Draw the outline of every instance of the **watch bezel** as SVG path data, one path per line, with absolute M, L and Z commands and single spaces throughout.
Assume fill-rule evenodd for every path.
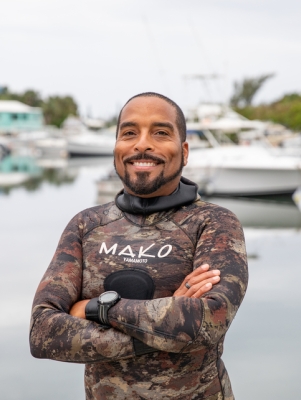
M 119 294 L 115 291 L 106 291 L 100 295 L 97 302 L 98 304 L 98 316 L 99 320 L 103 327 L 107 328 L 106 329 L 111 327 L 111 326 L 108 319 L 108 313 L 109 309 L 115 305 L 121 298 Z M 103 302 L 103 297 L 108 294 L 113 295 L 115 296 L 108 301 Z
M 115 291 L 107 291 L 99 295 L 98 302 L 101 305 L 108 305 L 113 304 L 120 299 L 120 298 L 119 294 Z M 114 297 L 109 300 L 104 300 L 103 298 L 109 294 L 114 294 Z

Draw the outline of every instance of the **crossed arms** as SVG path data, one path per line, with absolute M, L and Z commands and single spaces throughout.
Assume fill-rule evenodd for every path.
M 209 264 L 205 264 L 200 267 L 196 269 L 185 278 L 179 288 L 174 292 L 173 296 L 175 297 L 184 296 L 190 298 L 199 298 L 207 292 L 211 290 L 212 286 L 220 281 L 220 270 L 209 270 Z M 82 300 L 75 303 L 71 308 L 69 314 L 75 317 L 86 319 L 85 310 L 86 305 L 91 300 Z M 189 290 L 185 285 L 187 282 L 190 286 Z
M 147 345 L 162 351 L 175 352 L 190 352 L 214 344 L 225 334 L 243 298 L 247 282 L 246 259 L 243 235 L 240 225 L 230 212 L 226 226 L 220 226 L 217 215 L 216 220 L 205 224 L 195 250 L 194 271 L 186 277 L 180 286 L 171 297 L 143 301 L 123 299 L 109 310 L 109 320 L 113 328 L 104 330 L 96 323 L 84 319 L 84 308 L 88 300 L 78 301 L 81 296 L 82 264 L 81 223 L 75 218 L 66 229 L 62 237 L 55 255 L 39 286 L 34 300 L 30 338 L 31 351 L 34 357 L 47 358 L 63 361 L 85 363 L 130 358 L 135 356 L 133 338 L 138 339 Z M 218 268 L 218 273 L 214 270 L 208 272 L 208 265 Z M 188 291 L 185 285 L 187 280 L 192 287 Z

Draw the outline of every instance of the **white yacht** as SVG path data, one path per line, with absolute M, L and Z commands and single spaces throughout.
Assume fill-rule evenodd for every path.
M 67 151 L 70 157 L 88 157 L 107 156 L 113 156 L 113 152 L 115 144 L 116 139 L 114 133 L 110 131 L 105 131 L 102 133 L 89 133 L 91 132 L 84 133 L 67 138 Z
M 290 157 L 279 157 L 272 155 L 267 149 L 260 147 L 231 145 L 229 146 L 220 146 L 190 151 L 188 164 L 183 171 L 183 175 L 198 184 L 206 194 L 210 195 L 214 194 L 219 195 L 244 196 L 262 195 L 293 194 L 298 187 L 301 187 L 301 159 Z

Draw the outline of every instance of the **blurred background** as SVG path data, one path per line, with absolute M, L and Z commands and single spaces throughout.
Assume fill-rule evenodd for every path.
M 148 91 L 159 92 L 176 101 L 186 114 L 190 158 L 182 174 L 198 183 L 202 199 L 231 209 L 243 224 L 248 252 L 250 279 L 247 295 L 226 337 L 224 359 L 237 400 L 298 398 L 301 324 L 300 320 L 301 176 L 301 82 L 299 78 L 301 51 L 300 2 L 293 0 L 282 2 L 247 0 L 126 1 L 79 0 L 11 0 L 1 5 L 0 39 L 1 47 L 0 70 L 0 208 L 1 226 L 0 301 L 1 307 L 0 376 L 1 398 L 8 400 L 84 399 L 83 366 L 33 359 L 29 354 L 28 337 L 31 303 L 38 284 L 51 259 L 62 231 L 72 217 L 82 209 L 113 200 L 121 185 L 113 169 L 113 152 L 118 111 L 132 95 Z

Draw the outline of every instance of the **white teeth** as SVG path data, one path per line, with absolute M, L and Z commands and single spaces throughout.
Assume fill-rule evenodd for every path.
M 133 165 L 136 166 L 155 166 L 156 164 L 152 162 L 134 162 Z

